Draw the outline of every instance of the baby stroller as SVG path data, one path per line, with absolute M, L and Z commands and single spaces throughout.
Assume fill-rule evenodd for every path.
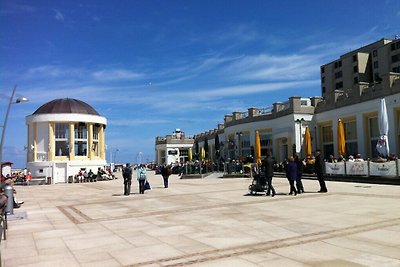
M 252 184 L 249 185 L 249 192 L 251 195 L 255 195 L 259 192 L 261 192 L 267 194 L 266 192 L 267 188 L 266 178 L 263 172 L 262 172 L 254 175 L 253 179 Z

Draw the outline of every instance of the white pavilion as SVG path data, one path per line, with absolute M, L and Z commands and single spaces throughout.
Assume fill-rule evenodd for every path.
M 105 117 L 100 116 L 98 112 L 85 102 L 75 99 L 66 98 L 62 99 L 55 99 L 39 107 L 33 114 L 26 117 L 26 124 L 28 129 L 27 152 L 27 167 L 34 177 L 51 177 L 52 183 L 65 183 L 69 181 L 68 177 L 73 176 L 81 170 L 89 171 L 90 169 L 96 174 L 99 167 L 103 168 L 107 165 L 106 161 L 105 144 L 105 130 L 107 122 Z

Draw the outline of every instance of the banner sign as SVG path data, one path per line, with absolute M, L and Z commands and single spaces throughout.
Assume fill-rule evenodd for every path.
M 352 162 L 348 161 L 347 163 L 346 161 L 346 173 L 349 175 L 368 175 L 368 163 L 367 161 L 357 162 Z
M 370 162 L 370 175 L 373 176 L 396 176 L 396 162 L 394 161 L 390 161 L 386 162 L 380 162 L 382 163 L 374 162 Z
M 336 174 L 344 175 L 345 173 L 345 163 L 343 162 L 333 163 L 325 162 L 325 170 L 326 174 L 333 174 L 338 175 Z

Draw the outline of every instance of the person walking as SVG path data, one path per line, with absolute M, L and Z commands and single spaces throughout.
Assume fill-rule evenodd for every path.
M 290 190 L 289 195 L 295 194 L 293 195 L 296 196 L 297 194 L 296 188 L 295 188 L 294 184 L 296 180 L 297 174 L 297 166 L 295 162 L 294 163 L 294 158 L 291 156 L 289 159 L 289 161 L 286 168 L 287 168 L 286 172 L 288 180 L 289 180 L 290 188 Z
M 141 164 L 139 168 L 138 167 L 137 175 L 137 179 L 139 183 L 139 192 L 140 194 L 144 194 L 145 189 L 144 186 L 145 183 L 147 178 L 146 169 L 144 165 L 145 164 Z
M 131 186 L 132 176 L 132 171 L 131 167 L 129 163 L 126 163 L 126 167 L 123 169 L 123 173 L 124 185 L 124 195 L 130 195 Z
M 320 149 L 317 149 L 316 152 L 315 163 L 314 170 L 317 175 L 318 181 L 319 181 L 320 189 L 318 192 L 320 193 L 324 193 L 328 192 L 323 175 L 324 162 L 322 158 Z
M 304 193 L 304 188 L 301 180 L 303 172 L 304 167 L 303 162 L 300 158 L 299 155 L 296 154 L 295 158 L 295 162 L 297 167 L 296 182 L 297 191 L 299 194 Z
M 168 188 L 168 183 L 169 177 L 171 174 L 171 169 L 169 165 L 164 164 L 161 171 L 161 174 L 163 178 L 164 184 L 164 188 Z
M 271 195 L 271 197 L 274 197 L 276 193 L 276 192 L 272 184 L 273 173 L 274 167 L 274 162 L 270 154 L 268 152 L 267 157 L 263 162 L 262 166 L 262 170 L 264 173 L 266 178 L 267 186 L 267 196 Z

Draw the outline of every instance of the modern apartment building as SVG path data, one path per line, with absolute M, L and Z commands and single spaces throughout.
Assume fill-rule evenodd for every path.
M 322 66 L 320 70 L 321 74 L 321 95 L 324 97 L 335 90 L 343 90 L 347 92 L 357 88 L 359 84 L 365 84 L 381 83 L 385 75 L 389 75 L 389 72 L 400 73 L 400 39 L 382 39 L 380 40 L 343 55 L 338 59 Z

